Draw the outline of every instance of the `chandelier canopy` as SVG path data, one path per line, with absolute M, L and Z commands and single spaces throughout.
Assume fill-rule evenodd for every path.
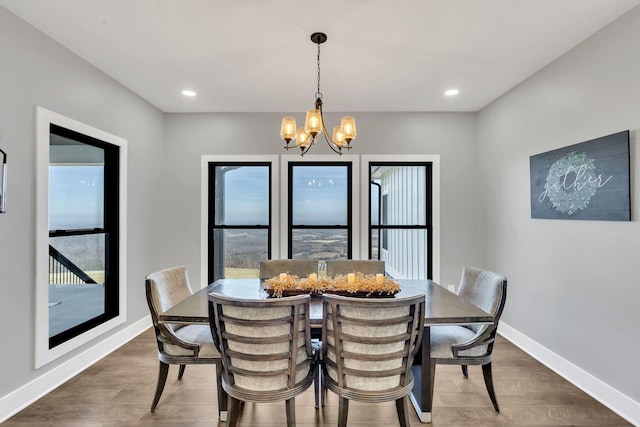
M 320 45 L 328 39 L 325 33 L 313 33 L 311 36 L 311 41 L 317 44 L 317 89 L 315 103 L 315 108 L 307 111 L 305 123 L 304 127 L 296 128 L 296 121 L 294 117 L 283 117 L 280 136 L 286 142 L 285 149 L 295 148 L 289 143 L 295 143 L 295 146 L 301 148 L 301 156 L 304 156 L 315 143 L 319 134 L 322 133 L 326 142 L 333 151 L 340 155 L 342 154 L 342 149 L 351 149 L 350 142 L 356 138 L 356 129 L 355 118 L 351 116 L 346 116 L 342 117 L 340 126 L 333 127 L 332 135 L 328 134 L 324 121 L 322 107 L 322 94 L 320 90 Z

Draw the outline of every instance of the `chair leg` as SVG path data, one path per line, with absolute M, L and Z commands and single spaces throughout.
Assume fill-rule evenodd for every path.
M 409 427 L 410 425 L 408 406 L 408 396 L 405 396 L 402 398 L 395 400 L 398 417 L 400 423 L 400 427 Z
M 468 377 L 468 369 L 467 365 L 461 365 L 463 375 L 465 376 L 463 377 Z
M 348 399 L 343 397 L 339 397 L 339 412 L 338 427 L 346 427 L 347 425 L 348 411 L 349 400 Z
M 236 399 L 229 395 L 228 410 L 228 414 L 227 427 L 236 427 L 240 410 L 240 401 Z
M 182 379 L 186 366 L 185 364 L 181 364 L 179 367 L 178 380 Z
M 498 413 L 500 412 L 495 393 L 492 377 L 492 373 L 491 362 L 481 366 L 482 368 L 485 384 L 491 400 L 495 409 Z
M 222 369 L 223 369 L 221 361 L 215 361 L 216 379 L 217 395 L 219 415 L 219 420 L 223 422 L 227 421 L 227 406 L 228 396 L 226 392 L 222 387 Z
M 314 390 L 315 404 L 315 408 L 318 409 L 320 405 L 320 401 L 321 385 L 320 387 L 322 377 L 321 370 L 316 368 L 316 371 L 314 381 Z
M 169 365 L 161 361 L 160 360 L 159 366 L 158 377 L 156 389 L 152 404 L 150 410 L 152 412 L 154 412 L 161 396 L 165 385 L 166 381 L 168 375 Z
M 295 398 L 291 398 L 291 399 L 286 400 L 285 405 L 286 405 L 286 409 L 287 427 L 295 427 Z

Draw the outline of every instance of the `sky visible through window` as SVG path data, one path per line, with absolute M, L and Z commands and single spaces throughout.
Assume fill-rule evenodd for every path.
M 104 210 L 104 166 L 66 166 L 53 166 L 49 167 L 50 205 L 50 230 L 69 229 L 102 228 L 104 220 L 103 214 Z
M 346 166 L 294 166 L 293 173 L 293 225 L 347 225 L 347 208 L 348 184 L 347 175 L 348 171 Z
M 347 168 L 343 166 L 295 166 L 294 171 L 293 189 L 294 217 L 294 223 L 309 225 L 344 225 L 347 221 Z M 267 166 L 245 166 L 225 172 L 225 186 L 224 223 L 228 225 L 266 225 L 268 221 L 268 209 L 269 181 L 268 170 Z

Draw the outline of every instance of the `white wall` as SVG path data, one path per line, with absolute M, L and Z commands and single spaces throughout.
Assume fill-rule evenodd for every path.
M 475 144 L 476 130 L 475 113 L 370 113 L 352 112 L 357 117 L 358 137 L 352 144 L 351 154 L 441 154 L 441 282 L 449 284 L 459 283 L 462 265 L 481 265 L 479 204 L 480 200 L 475 191 L 476 170 L 475 157 L 476 153 Z M 261 154 L 287 154 L 278 135 L 282 114 L 255 113 L 251 114 L 167 114 L 165 132 L 169 180 L 165 189 L 168 197 L 166 207 L 170 226 L 164 231 L 172 245 L 166 248 L 160 256 L 165 264 L 188 264 L 192 284 L 202 284 L 205 279 L 200 277 L 200 255 L 198 243 L 200 239 L 200 155 Z M 323 140 L 320 145 L 312 148 L 305 158 L 312 159 L 314 155 L 332 153 Z M 340 114 L 327 114 L 326 124 L 339 122 Z M 303 112 L 295 112 L 299 120 L 303 120 Z
M 0 7 L 0 147 L 8 153 L 7 214 L 0 214 L 0 311 L 2 318 L 2 350 L 0 354 L 0 418 L 13 409 L 8 401 L 18 402 L 7 395 L 39 379 L 104 339 L 100 338 L 38 370 L 34 370 L 35 210 L 36 188 L 35 175 L 35 112 L 38 105 L 128 140 L 128 231 L 128 323 L 108 335 L 121 331 L 148 315 L 143 284 L 145 274 L 158 266 L 153 261 L 153 251 L 158 245 L 158 230 L 162 230 L 157 213 L 156 203 L 163 164 L 163 117 L 162 113 L 87 63 Z M 55 376 L 48 375 L 49 380 L 55 382 Z
M 485 250 L 488 267 L 509 276 L 509 293 L 503 319 L 505 323 L 552 352 L 635 401 L 636 411 L 640 404 L 640 377 L 635 362 L 640 351 L 638 305 L 640 301 L 640 282 L 637 274 L 640 249 L 640 224 L 637 219 L 640 207 L 638 166 L 640 162 L 637 139 L 640 126 L 640 6 L 586 41 L 480 112 L 478 118 L 478 149 L 482 178 L 482 206 L 486 214 L 486 233 Z M 529 156 L 628 129 L 631 130 L 631 178 L 632 222 L 627 222 L 530 219 Z

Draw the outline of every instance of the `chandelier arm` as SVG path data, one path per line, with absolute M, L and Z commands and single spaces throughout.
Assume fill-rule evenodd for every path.
M 314 145 L 313 143 L 309 143 L 306 147 L 300 147 L 301 151 L 301 157 L 303 157 L 310 149 L 312 145 Z
M 332 137 L 328 134 L 326 126 L 324 122 L 324 119 L 322 107 L 323 104 L 321 98 L 316 98 L 316 104 L 315 102 L 316 109 L 320 110 L 320 118 L 322 126 L 322 132 L 324 136 L 325 140 L 331 149 L 337 154 L 342 155 L 341 148 L 338 144 L 336 144 Z M 336 147 L 338 148 L 336 151 Z

